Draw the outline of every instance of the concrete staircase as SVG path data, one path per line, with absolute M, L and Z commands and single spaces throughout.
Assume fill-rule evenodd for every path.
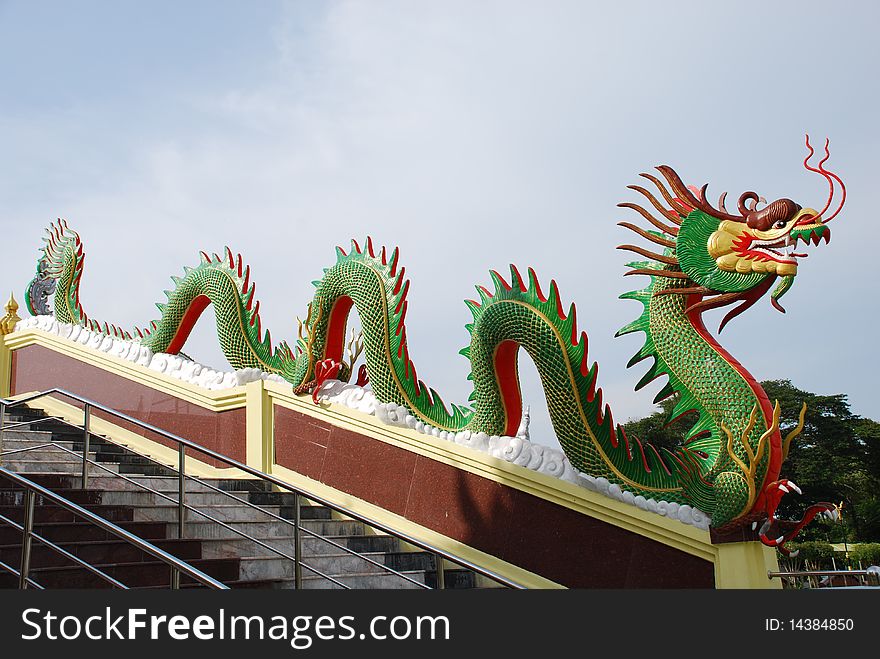
M 175 472 L 94 434 L 90 439 L 91 458 L 110 471 L 91 466 L 88 490 L 80 489 L 82 431 L 56 420 L 22 426 L 4 432 L 2 452 L 38 446 L 52 441 L 78 454 L 72 455 L 54 446 L 3 456 L 1 464 L 147 540 L 233 588 L 294 588 L 294 562 L 192 511 L 186 511 L 184 538 L 177 538 L 177 478 Z M 400 577 L 328 543 L 325 538 L 430 586 L 436 585 L 435 556 L 424 551 L 406 551 L 399 539 L 375 532 L 359 521 L 336 517 L 328 507 L 301 505 L 301 526 L 321 535 L 320 539 L 302 533 L 303 562 L 352 588 L 417 588 Z M 168 566 L 102 530 L 77 519 L 71 512 L 38 499 L 35 511 L 35 531 L 132 588 L 167 588 L 170 578 Z M 247 479 L 235 480 L 214 479 L 203 481 L 188 480 L 186 503 L 286 554 L 294 556 L 293 527 L 208 488 L 209 484 L 285 519 L 294 519 L 294 494 L 271 490 L 269 484 Z M 48 588 L 79 588 L 108 587 L 108 583 L 36 541 L 31 558 L 31 579 Z M 23 492 L 0 477 L 0 514 L 21 523 L 23 515 Z M 20 560 L 21 532 L 0 522 L 0 561 L 16 567 Z M 472 571 L 445 569 L 446 588 L 473 588 L 477 582 Z M 303 588 L 340 588 L 335 584 L 303 567 Z M 6 424 L 45 418 L 40 411 L 18 408 L 7 417 Z M 0 570 L 0 587 L 17 587 L 17 579 Z M 164 495 L 167 499 L 113 475 L 119 473 Z M 181 586 L 195 585 L 182 579 Z

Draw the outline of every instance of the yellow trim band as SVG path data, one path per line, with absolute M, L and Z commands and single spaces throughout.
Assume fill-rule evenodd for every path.
M 61 354 L 194 404 L 206 409 L 217 412 L 243 407 L 246 401 L 246 391 L 244 386 L 221 390 L 209 390 L 172 377 L 132 362 L 38 330 L 27 329 L 5 336 L 6 344 L 11 351 L 33 345 L 39 345 L 50 349 Z

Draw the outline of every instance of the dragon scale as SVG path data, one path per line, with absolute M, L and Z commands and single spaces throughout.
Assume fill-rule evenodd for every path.
M 553 426 L 566 456 L 577 470 L 605 479 L 636 496 L 694 506 L 710 515 L 714 528 L 766 519 L 760 538 L 777 522 L 773 514 L 778 499 L 773 488 L 791 436 L 782 439 L 777 412 L 754 378 L 722 348 L 702 323 L 704 310 L 739 302 L 724 322 L 752 304 L 778 279 L 773 304 L 790 288 L 797 264 L 789 253 L 772 264 L 775 244 L 816 243 L 830 235 L 820 213 L 781 199 L 760 210 L 748 207 L 749 193 L 740 219 L 708 204 L 704 190 L 687 188 L 670 168 L 660 167 L 666 183 L 648 174 L 664 202 L 640 186 L 630 186 L 648 199 L 655 212 L 627 203 L 653 226 L 649 229 L 621 223 L 663 250 L 655 252 L 631 245 L 620 246 L 648 259 L 630 263 L 630 274 L 648 275 L 649 286 L 621 296 L 643 304 L 641 315 L 617 333 L 644 332 L 645 342 L 627 366 L 646 360 L 653 362 L 636 389 L 664 375 L 668 380 L 654 401 L 677 395 L 672 418 L 691 413 L 695 421 L 680 448 L 662 450 L 631 437 L 616 423 L 598 385 L 598 364 L 588 362 L 587 335 L 578 330 L 574 304 L 565 310 L 555 281 L 543 292 L 533 269 L 524 277 L 511 265 L 509 281 L 492 270 L 492 288 L 477 286 L 478 299 L 465 301 L 473 315 L 469 346 L 460 351 L 470 362 L 473 391 L 467 404 L 449 404 L 419 379 L 408 349 L 405 324 L 409 287 L 397 250 L 375 249 L 370 238 L 363 248 L 353 240 L 350 252 L 337 247 L 336 263 L 324 271 L 292 349 L 285 341 L 275 345 L 263 329 L 249 269 L 227 248 L 223 255 L 202 254 L 199 265 L 184 270 L 159 308 L 162 317 L 133 333 L 87 318 L 78 298 L 84 259 L 80 237 L 61 220 L 50 227 L 36 276 L 25 296 L 30 312 L 35 315 L 48 309 L 43 299 L 54 281 L 53 313 L 59 322 L 78 324 L 117 338 L 139 342 L 154 352 L 179 353 L 204 308 L 213 304 L 221 348 L 233 368 L 254 368 L 283 377 L 299 392 L 319 387 L 332 364 L 332 377 L 348 381 L 353 364 L 343 364 L 347 319 L 354 308 L 361 319 L 366 372 L 378 402 L 399 404 L 424 424 L 450 432 L 466 431 L 513 436 L 521 420 L 522 409 L 517 360 L 520 347 L 530 355 L 539 373 Z

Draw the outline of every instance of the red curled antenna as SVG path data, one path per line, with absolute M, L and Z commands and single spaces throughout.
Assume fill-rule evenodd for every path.
M 828 170 L 824 167 L 824 163 L 829 159 L 830 155 L 829 145 L 830 141 L 826 138 L 825 145 L 825 155 L 819 162 L 817 167 L 810 166 L 809 161 L 815 153 L 815 151 L 810 142 L 808 133 L 806 136 L 806 145 L 809 151 L 808 155 L 804 161 L 804 167 L 808 170 L 819 174 L 825 178 L 829 184 L 829 196 L 827 202 L 817 216 L 821 218 L 831 205 L 835 193 L 834 184 L 835 180 L 840 185 L 842 193 L 841 201 L 836 210 L 826 219 L 822 220 L 824 224 L 831 220 L 841 211 L 846 199 L 846 190 L 845 185 L 840 177 L 836 174 Z

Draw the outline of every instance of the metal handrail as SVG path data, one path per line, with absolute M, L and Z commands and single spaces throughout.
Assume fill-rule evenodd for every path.
M 22 568 L 18 575 L 22 581 L 28 579 L 30 555 L 30 539 L 34 537 L 54 549 L 61 549 L 33 532 L 33 497 L 37 495 L 67 510 L 141 550 L 168 565 L 176 575 L 184 574 L 204 585 L 214 589 L 228 589 L 227 586 L 187 563 L 124 529 L 36 483 L 0 466 L 0 476 L 9 480 L 26 490 L 28 501 L 25 512 L 25 524 L 21 526 L 5 518 L 2 520 L 22 530 L 24 534 L 22 545 Z M 94 571 L 101 571 L 79 560 L 67 552 L 63 552 L 67 557 L 74 558 L 77 562 Z M 103 575 L 114 581 L 109 575 Z
M 344 589 L 351 589 L 348 585 L 294 557 L 188 504 L 180 506 L 181 498 L 176 499 L 124 475 L 113 471 L 99 462 L 87 459 L 87 463 L 105 471 L 163 499 L 179 505 L 180 510 L 189 510 L 254 543 L 285 559 L 294 561 L 298 572 L 297 583 L 301 585 L 301 567 L 305 568 L 316 575 L 327 580 Z M 301 531 L 417 586 L 427 590 L 429 586 L 403 573 L 300 525 L 298 521 L 294 522 L 190 475 L 183 474 L 183 478 L 199 482 L 201 485 L 294 528 L 295 544 L 299 544 L 298 533 Z M 77 457 L 79 453 L 54 442 L 8 451 L 0 452 L 0 457 L 32 451 L 48 447 L 53 447 Z M 77 425 L 59 417 L 48 417 L 26 422 L 34 425 L 53 419 L 75 428 L 80 429 Z M 154 458 L 127 447 L 127 451 L 163 467 L 166 466 Z M 185 488 L 180 487 L 178 497 L 184 492 Z M 438 585 L 443 577 L 442 572 L 438 577 Z M 178 533 L 182 538 L 182 528 Z
M 411 583 L 421 588 L 428 589 L 427 585 L 399 571 L 392 568 L 301 525 L 296 521 L 289 520 L 211 484 L 190 475 L 183 474 L 185 479 L 198 482 L 203 486 L 227 497 L 245 506 L 258 511 L 275 520 L 292 527 L 295 538 L 299 530 L 340 550 Z M 281 551 L 191 506 L 184 504 L 183 508 L 192 511 L 265 548 L 282 557 L 292 560 L 296 559 Z M 179 503 L 180 499 L 175 499 L 146 485 L 119 473 L 114 472 L 98 462 L 88 460 L 89 463 L 111 474 L 173 503 Z M 0 457 L 52 446 L 73 455 L 80 454 L 57 443 L 53 443 L 0 452 Z M 350 589 L 347 585 L 305 563 L 300 559 L 302 566 L 318 576 L 324 578 L 345 589 Z M 127 451 L 161 466 L 166 467 L 154 458 L 128 447 Z M 74 428 L 80 427 L 66 420 L 50 417 Z M 33 424 L 44 422 L 50 418 L 45 418 L 29 422 Z M 442 576 L 442 572 L 438 577 L 438 583 Z
M 184 504 L 183 509 L 193 512 L 250 541 L 251 541 L 285 559 L 295 561 L 295 558 L 277 548 L 267 544 L 260 540 L 188 504 Z M 180 502 L 168 495 L 147 486 L 123 474 L 114 472 L 103 464 L 89 459 L 88 463 L 157 496 L 176 504 Z M 0 456 L 34 450 L 47 446 L 53 446 L 64 452 L 77 456 L 78 452 L 56 444 L 49 444 L 0 453 Z M 210 487 L 217 491 L 241 502 L 248 506 L 289 523 L 289 520 L 276 516 L 272 513 L 217 488 Z M 346 585 L 330 576 L 302 562 L 302 566 L 321 577 L 329 580 L 343 588 L 348 589 Z M 149 458 L 157 464 L 161 464 L 149 457 L 135 452 L 139 456 Z M 195 480 L 192 476 L 184 476 L 188 479 Z M 302 529 L 309 533 L 315 533 L 307 529 Z M 409 578 L 405 575 L 400 574 L 404 578 Z M 367 557 L 360 556 L 368 561 Z
M 20 571 L 2 561 L 0 561 L 0 569 L 10 573 L 17 577 L 21 576 L 20 575 Z M 45 587 L 44 587 L 29 577 L 25 579 L 27 584 L 41 590 L 45 590 Z
M 32 530 L 28 531 L 27 525 L 20 525 L 14 521 L 5 516 L 0 513 L 0 521 L 22 532 L 23 536 L 26 534 L 42 543 L 73 562 L 117 588 L 124 589 L 128 589 L 127 586 L 98 568 L 88 563 Z M 15 570 L 14 574 L 20 577 L 21 571 Z M 27 562 L 29 567 L 29 559 Z
M 873 576 L 880 579 L 880 567 L 872 566 L 871 568 L 860 570 L 815 570 L 793 571 L 768 571 L 768 578 L 808 576 L 856 576 L 860 577 L 867 576 Z
M 4 456 L 14 455 L 40 449 L 52 447 L 59 448 L 63 448 L 55 442 L 51 442 L 43 444 L 19 449 L 15 449 L 6 451 L 0 451 L 0 457 L 6 457 Z M 75 454 L 77 452 L 72 452 Z
M 60 388 L 54 388 L 22 398 L 16 399 L 0 399 L 0 433 L 2 429 L 3 410 L 13 408 L 53 394 L 59 394 L 84 404 L 84 415 L 83 488 L 87 485 L 88 471 L 87 466 L 91 461 L 87 459 L 90 433 L 88 426 L 90 408 L 99 410 L 177 443 L 180 457 L 180 468 L 184 465 L 186 448 L 192 449 L 206 456 L 263 481 L 275 485 L 296 495 L 296 509 L 298 514 L 300 503 L 299 498 L 303 497 L 435 555 L 438 587 L 445 585 L 443 560 L 447 560 L 462 567 L 510 588 L 523 589 L 522 585 L 492 571 L 481 567 L 466 559 L 453 554 L 349 509 L 342 505 L 334 503 L 317 494 L 298 487 L 198 444 L 92 400 Z M 397 572 L 341 545 L 335 545 L 342 549 L 372 563 L 390 572 Z M 297 582 L 300 578 L 298 566 L 303 565 L 299 556 L 299 540 L 296 544 Z M 297 536 L 300 529 L 309 533 L 297 523 L 294 528 Z M 234 497 L 247 505 L 268 512 L 259 507 Z M 182 511 L 185 506 L 182 498 L 178 503 Z M 183 470 L 178 468 L 182 480 L 185 476 Z M 399 575 L 411 581 L 406 575 Z M 324 541 L 333 542 L 320 536 Z M 182 514 L 179 518 L 182 525 Z
M 21 426 L 30 425 L 34 423 L 33 421 L 24 421 L 15 423 L 3 425 L 3 431 L 5 432 Z M 50 416 L 39 419 L 40 422 L 43 422 L 55 420 L 60 421 L 64 421 L 63 417 L 55 416 Z
M 779 578 L 786 584 L 790 579 L 797 583 L 800 578 L 808 578 L 811 586 L 831 589 L 853 587 L 847 585 L 847 578 L 854 578 L 860 587 L 867 588 L 880 588 L 880 566 L 871 566 L 866 569 L 852 570 L 790 570 L 768 571 L 768 579 Z M 836 584 L 834 580 L 839 577 L 844 577 L 843 585 Z M 821 581 L 814 581 L 817 577 L 822 577 Z

